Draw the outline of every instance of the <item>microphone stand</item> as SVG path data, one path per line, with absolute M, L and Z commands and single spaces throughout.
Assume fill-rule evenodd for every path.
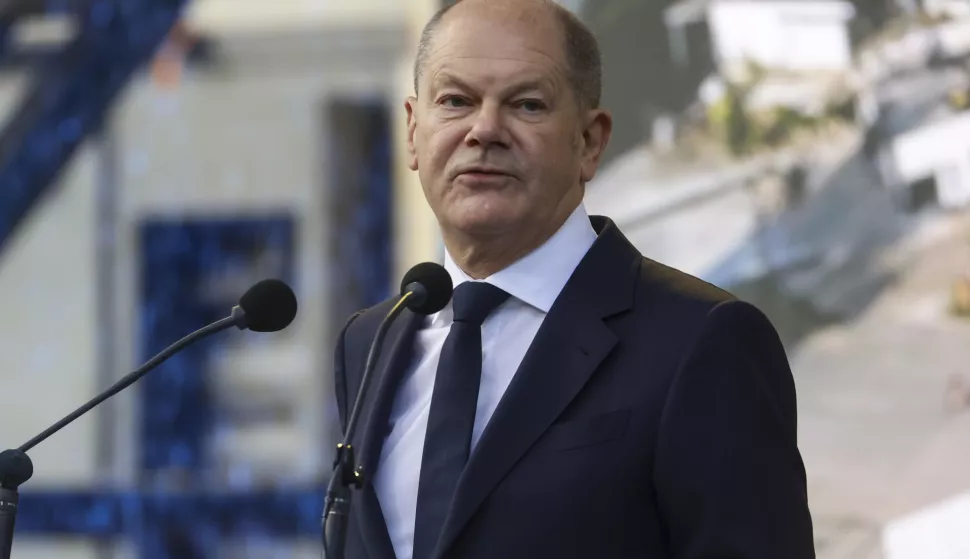
M 245 329 L 246 319 L 245 313 L 241 307 L 237 306 L 232 309 L 231 315 L 191 333 L 162 351 L 135 371 L 125 376 L 106 390 L 54 424 L 16 449 L 5 450 L 0 455 L 0 559 L 10 559 L 19 498 L 18 490 L 20 486 L 33 476 L 33 464 L 26 452 L 45 440 L 104 401 L 125 389 L 179 351 L 201 339 L 234 326 Z
M 361 380 L 343 439 L 337 446 L 332 475 L 328 484 L 322 520 L 323 528 L 323 559 L 344 559 L 347 530 L 352 497 L 352 489 L 360 489 L 364 483 L 363 473 L 356 463 L 354 449 L 351 443 L 357 427 L 364 397 L 373 375 L 385 337 L 392 323 L 408 305 L 409 299 L 426 296 L 426 290 L 419 284 L 411 284 L 381 323 L 369 350 Z

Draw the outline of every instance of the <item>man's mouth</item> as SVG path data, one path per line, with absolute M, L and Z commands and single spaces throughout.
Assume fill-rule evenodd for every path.
M 509 173 L 500 169 L 475 167 L 476 168 L 467 168 L 460 171 L 459 176 L 466 175 L 464 176 L 481 177 L 501 177 L 510 176 Z

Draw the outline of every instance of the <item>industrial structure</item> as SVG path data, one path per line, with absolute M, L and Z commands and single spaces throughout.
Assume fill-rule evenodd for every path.
M 411 51 L 421 25 L 439 5 L 435 1 L 245 2 L 221 0 L 8 0 L 0 3 L 3 46 L 0 105 L 7 116 L 0 138 L 0 291 L 7 416 L 20 419 L 0 426 L 0 438 L 8 448 L 21 443 L 179 337 L 225 314 L 249 284 L 262 277 L 280 277 L 293 285 L 300 299 L 300 315 L 289 331 L 263 339 L 250 334 L 223 336 L 178 355 L 139 384 L 32 451 L 36 477 L 23 487 L 14 553 L 19 558 L 137 557 L 141 559 L 266 556 L 267 545 L 278 555 L 318 557 L 322 498 L 335 440 L 335 410 L 328 404 L 332 338 L 349 313 L 386 297 L 402 267 L 437 256 L 437 240 L 419 189 L 391 149 L 404 130 L 390 114 L 409 91 Z

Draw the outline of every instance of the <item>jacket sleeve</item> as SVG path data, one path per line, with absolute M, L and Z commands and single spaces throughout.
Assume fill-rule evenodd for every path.
M 672 557 L 679 559 L 814 559 L 813 524 L 808 507 L 805 469 L 797 444 L 797 413 L 795 384 L 781 340 L 767 318 L 753 306 L 738 300 L 719 304 L 709 312 L 697 338 L 672 381 L 664 406 L 653 474 Z

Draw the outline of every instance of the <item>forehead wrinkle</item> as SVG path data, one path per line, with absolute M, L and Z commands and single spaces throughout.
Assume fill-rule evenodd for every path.
M 569 79 L 568 73 L 561 62 L 542 50 L 524 45 L 518 50 L 535 56 L 535 58 L 509 53 L 488 55 L 475 52 L 461 52 L 472 50 L 466 45 L 461 45 L 456 49 L 456 44 L 442 41 L 443 44 L 438 46 L 428 58 L 425 67 L 426 78 L 429 84 L 435 84 L 441 81 L 442 76 L 469 84 L 469 79 L 461 77 L 469 67 L 476 68 L 480 65 L 468 64 L 468 61 L 488 62 L 493 61 L 511 61 L 521 63 L 528 68 L 512 73 L 513 80 L 526 79 L 539 83 L 545 83 L 557 93 Z M 518 78 L 515 74 L 527 74 L 531 74 L 526 78 Z M 459 52 L 451 52 L 452 48 Z
M 495 59 L 531 61 L 525 54 L 532 54 L 540 57 L 555 67 L 563 67 L 565 60 L 563 46 L 558 40 L 554 42 L 554 52 L 549 52 L 548 44 L 537 44 L 535 37 L 539 34 L 534 26 L 521 29 L 512 29 L 507 25 L 488 25 L 491 29 L 482 29 L 482 22 L 458 22 L 439 30 L 432 42 L 427 58 L 429 62 L 448 55 L 448 51 L 454 51 L 451 57 L 471 57 Z M 482 35 L 487 35 L 489 40 L 496 36 L 502 36 L 506 41 L 498 45 L 487 39 L 484 45 L 474 43 L 482 39 Z
M 555 81 L 545 76 L 539 75 L 534 72 L 523 71 L 501 80 L 507 84 L 500 88 L 500 93 L 504 96 L 523 93 L 529 91 L 540 91 L 554 94 L 559 92 L 562 88 Z M 480 89 L 473 81 L 459 76 L 446 65 L 439 69 L 431 76 L 430 82 L 433 88 L 448 86 L 453 84 L 463 89 L 473 90 Z M 493 77 L 485 77 L 486 87 L 491 85 L 498 80 Z

